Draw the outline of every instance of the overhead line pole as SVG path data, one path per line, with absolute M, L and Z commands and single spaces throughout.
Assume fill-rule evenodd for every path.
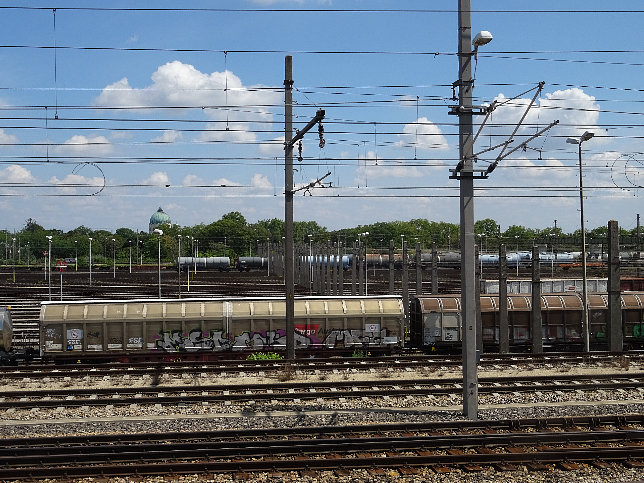
M 285 58 L 285 77 L 284 81 L 285 97 L 285 213 L 284 272 L 286 303 L 285 317 L 286 341 L 286 355 L 289 360 L 295 360 L 295 336 L 294 313 L 294 275 L 293 204 L 294 191 L 293 178 L 293 147 L 315 124 L 320 122 L 325 116 L 325 110 L 318 109 L 315 116 L 303 129 L 298 131 L 296 137 L 292 135 L 293 128 L 292 123 L 292 109 L 293 105 L 292 94 L 293 83 L 292 64 L 292 56 L 288 55 Z M 320 125 L 320 148 L 323 144 L 322 128 Z M 316 184 L 329 174 L 314 182 Z
M 459 125 L 459 164 L 463 164 L 459 174 L 460 186 L 460 231 L 461 253 L 461 298 L 462 330 L 463 398 L 463 414 L 471 420 L 477 419 L 478 399 L 478 382 L 476 362 L 476 336 L 475 267 L 474 206 L 473 137 L 473 125 L 472 100 L 473 94 L 471 32 L 471 7 L 470 0 L 459 0 L 458 26 L 459 90 L 459 105 L 458 109 Z
M 294 313 L 294 292 L 293 241 L 293 162 L 292 139 L 292 91 L 293 85 L 292 62 L 292 56 L 288 55 L 285 58 L 285 76 L 284 80 L 285 98 L 285 212 L 285 230 L 284 259 L 285 263 L 284 272 L 286 303 L 286 309 L 285 313 L 286 319 L 285 327 L 286 331 L 286 347 L 287 359 L 295 360 Z

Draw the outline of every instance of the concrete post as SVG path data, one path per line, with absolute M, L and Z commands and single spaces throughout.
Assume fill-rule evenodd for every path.
M 481 252 L 479 247 L 475 245 L 475 258 L 476 262 L 475 267 L 475 296 L 476 318 L 476 349 L 480 354 L 483 350 L 482 329 L 482 317 L 480 299 L 481 292 L 480 288 L 481 284 L 481 264 L 479 259 Z
M 365 288 L 364 284 L 364 280 L 366 260 L 364 248 L 364 244 L 360 243 L 359 248 L 359 253 L 358 276 L 358 294 L 363 297 L 365 294 L 364 290 Z
M 409 266 L 407 245 L 407 241 L 403 239 L 402 247 L 403 245 L 403 258 L 402 263 L 403 263 L 402 286 L 402 295 L 405 314 L 404 323 L 405 328 L 409 328 L 409 322 L 408 318 L 409 314 L 409 295 L 408 270 Z
M 612 352 L 623 352 L 623 336 L 622 321 L 621 298 L 620 275 L 619 242 L 619 229 L 617 221 L 612 220 L 608 222 L 608 311 L 607 330 L 609 342 L 609 350 Z
M 541 302 L 540 260 L 538 247 L 534 246 L 532 248 L 532 323 L 531 327 L 532 341 L 532 352 L 536 354 L 543 352 L 543 340 Z
M 432 245 L 432 274 L 431 278 L 432 282 L 432 286 L 431 293 L 434 294 L 439 294 L 438 285 L 438 258 L 435 241 Z
M 357 250 L 355 244 L 353 246 L 351 265 L 351 295 L 354 296 L 356 295 L 356 271 L 358 260 L 358 255 Z
M 390 239 L 389 246 L 389 259 L 388 263 L 389 277 L 389 294 L 395 294 L 395 288 L 394 284 L 395 278 L 395 274 L 394 251 L 394 241 Z
M 422 296 L 422 259 L 421 246 L 420 242 L 416 242 L 416 296 Z
M 504 244 L 501 244 L 499 248 L 499 353 L 504 354 L 509 352 L 509 335 L 508 312 L 507 287 L 507 280 L 508 274 L 506 248 Z

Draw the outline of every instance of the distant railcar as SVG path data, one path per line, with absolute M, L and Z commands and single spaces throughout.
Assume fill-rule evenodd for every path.
M 285 299 L 269 297 L 265 298 L 233 298 L 103 301 L 42 302 L 40 317 L 40 350 L 44 357 L 60 361 L 69 360 L 141 360 L 173 358 L 178 354 L 182 357 L 203 360 L 222 352 L 233 353 L 256 351 L 284 351 L 286 344 L 285 317 Z M 404 312 L 401 296 L 374 296 L 370 297 L 315 297 L 295 298 L 295 343 L 298 353 L 329 352 L 351 353 L 355 350 L 378 352 L 388 352 L 402 348 L 404 341 Z
M 420 297 L 413 300 L 410 309 L 411 345 L 427 349 L 460 349 L 462 337 L 461 328 L 462 323 L 460 295 L 438 295 Z M 544 348 L 557 349 L 569 349 L 581 347 L 582 298 L 579 293 L 541 294 L 542 334 Z M 532 339 L 531 328 L 531 295 L 509 294 L 508 299 L 508 311 L 509 341 L 514 350 L 530 347 Z M 637 348 L 644 346 L 644 292 L 621 294 L 622 320 L 625 348 Z M 608 321 L 607 316 L 607 295 L 597 294 L 589 294 L 589 328 L 591 345 L 602 348 L 607 344 Z M 490 351 L 499 344 L 499 296 L 481 295 L 482 342 Z
M 237 270 L 242 271 L 248 271 L 252 269 L 266 269 L 268 262 L 268 258 L 264 257 L 240 257 L 235 260 L 235 266 Z
M 10 352 L 12 347 L 13 327 L 11 315 L 10 307 L 0 307 L 0 359 L 2 359 L 6 354 Z
M 177 262 L 181 271 L 196 270 L 210 270 L 229 271 L 231 267 L 231 261 L 229 257 L 178 257 Z

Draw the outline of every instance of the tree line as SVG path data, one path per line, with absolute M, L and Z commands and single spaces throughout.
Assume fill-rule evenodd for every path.
M 163 236 L 121 228 L 114 231 L 96 230 L 81 226 L 67 232 L 55 229 L 45 229 L 30 217 L 21 231 L 0 233 L 0 242 L 5 245 L 0 254 L 6 264 L 35 265 L 44 263 L 49 246 L 47 236 L 51 236 L 51 260 L 78 258 L 78 266 L 87 266 L 89 262 L 89 245 L 92 237 L 92 264 L 130 263 L 130 256 L 133 264 L 156 263 L 160 247 L 161 257 L 164 262 L 174 261 L 177 256 L 229 256 L 231 260 L 240 256 L 266 256 L 268 249 L 280 248 L 285 231 L 283 220 L 275 218 L 249 223 L 240 212 L 230 212 L 210 224 L 200 224 L 193 226 L 161 225 Z M 459 250 L 459 224 L 416 219 L 406 221 L 381 222 L 336 230 L 329 230 L 313 221 L 294 222 L 294 238 L 296 244 L 318 248 L 332 246 L 352 247 L 357 241 L 366 244 L 370 251 L 387 251 L 391 239 L 399 251 L 405 239 L 412 250 L 418 241 L 423 249 L 430 249 L 434 243 L 441 250 Z M 527 250 L 535 244 L 547 245 L 562 250 L 579 250 L 580 229 L 568 234 L 555 226 L 539 229 L 514 224 L 501 233 L 499 224 L 487 217 L 474 223 L 477 242 L 484 251 L 496 251 L 500 243 L 506 243 L 508 250 Z M 605 243 L 607 227 L 601 226 L 587 232 L 587 243 Z M 622 230 L 620 234 L 623 243 L 637 244 L 637 230 Z

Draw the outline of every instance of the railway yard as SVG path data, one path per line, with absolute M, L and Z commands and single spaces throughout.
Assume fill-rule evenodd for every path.
M 483 354 L 479 366 L 479 420 L 471 421 L 462 416 L 462 369 L 459 355 L 427 355 L 410 351 L 393 356 L 375 358 L 359 352 L 352 357 L 302 358 L 295 361 L 270 360 L 185 361 L 180 354 L 165 361 L 56 365 L 34 362 L 3 368 L 0 381 L 0 480 L 95 481 L 456 481 L 640 481 L 644 476 L 644 354 L 636 351 L 617 355 L 607 353 Z M 63 287 L 66 299 L 155 297 L 155 272 L 110 284 L 111 273 L 102 273 L 93 287 L 86 287 L 80 273 Z M 251 273 L 202 274 L 191 284 L 191 292 L 199 295 L 246 294 L 283 295 L 279 280 Z M 14 323 L 21 331 L 17 337 L 26 341 L 37 336 L 31 324 L 40 300 L 47 300 L 48 286 L 26 277 L 23 285 L 4 284 L 1 303 L 17 307 Z M 370 290 L 386 290 L 385 274 L 374 278 Z M 175 295 L 172 280 L 162 287 L 169 298 Z

